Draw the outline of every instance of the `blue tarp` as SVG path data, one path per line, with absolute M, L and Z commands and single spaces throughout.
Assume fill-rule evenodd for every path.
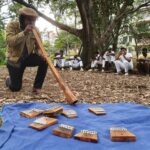
M 150 108 L 145 106 L 134 104 L 129 103 L 101 104 L 76 104 L 75 106 L 64 104 L 54 104 L 32 103 L 27 103 L 25 104 L 15 104 L 5 105 L 3 109 L 2 115 L 4 119 L 4 123 L 2 128 L 0 128 L 0 149 L 3 150 L 55 150 L 115 150 L 150 150 L 150 140 L 149 142 L 150 134 Z M 52 135 L 52 131 L 58 124 L 49 127 L 42 131 L 37 131 L 28 127 L 29 124 L 35 120 L 35 118 L 31 119 L 24 118 L 19 115 L 20 111 L 27 109 L 35 108 L 46 109 L 52 106 L 57 106 L 55 105 L 60 105 L 67 109 L 69 108 L 73 109 L 77 112 L 79 116 L 78 118 L 70 119 L 60 115 L 56 118 L 59 120 L 59 123 L 69 124 L 75 127 L 75 133 L 78 133 L 79 131 L 84 129 L 89 130 L 94 130 L 98 132 L 99 139 L 99 143 L 93 143 L 80 141 L 73 138 L 67 139 Z M 110 140 L 109 127 L 126 127 L 130 131 L 135 134 L 137 138 L 137 142 L 113 142 Z M 97 106 L 103 107 L 107 111 L 107 115 L 97 116 L 87 110 L 91 106 L 99 107 Z

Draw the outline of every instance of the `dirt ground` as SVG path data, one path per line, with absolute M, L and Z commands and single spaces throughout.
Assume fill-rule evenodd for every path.
M 79 102 L 96 103 L 122 102 L 130 102 L 142 104 L 146 105 L 150 105 L 150 76 L 128 75 L 130 76 L 118 75 L 114 75 L 114 73 L 89 72 L 87 71 L 79 72 L 81 71 L 70 71 L 67 70 L 63 71 L 59 71 L 59 72 L 65 81 L 73 92 L 78 98 Z M 23 79 L 23 86 L 21 92 L 12 92 L 6 88 L 5 83 L 5 79 L 8 74 L 6 67 L 1 67 L 0 70 L 0 105 L 12 103 L 38 102 L 48 103 L 55 102 L 66 102 L 64 95 L 62 91 L 59 87 L 51 72 L 50 73 L 49 69 L 40 95 L 33 95 L 32 91 L 32 87 L 36 73 L 37 68 L 26 68 Z

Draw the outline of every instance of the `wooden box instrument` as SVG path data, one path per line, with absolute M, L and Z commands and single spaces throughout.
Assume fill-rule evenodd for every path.
M 75 139 L 82 140 L 80 141 L 92 142 L 97 143 L 98 141 L 98 135 L 96 131 L 82 130 L 81 131 L 81 132 L 75 135 L 74 134 Z
M 66 138 L 71 138 L 75 129 L 74 128 L 73 126 L 62 124 L 61 124 L 56 128 L 54 129 L 52 133 L 57 136 L 63 137 Z
M 28 118 L 33 118 L 41 114 L 42 114 L 43 110 L 37 109 L 31 109 L 29 110 L 25 110 L 20 112 L 20 115 L 25 117 Z
M 106 113 L 106 112 L 103 108 L 99 107 L 91 107 L 87 109 L 89 110 L 89 111 L 97 115 L 105 115 Z
M 61 106 L 54 106 L 44 111 L 43 114 L 46 116 L 54 117 L 61 113 L 62 113 L 63 109 L 63 107 Z
M 110 128 L 110 134 L 111 140 L 115 142 L 120 141 L 136 141 L 136 136 L 130 132 L 125 128 Z
M 67 110 L 62 110 L 64 111 L 60 114 L 62 114 L 67 117 L 70 118 L 76 118 L 78 116 L 76 112 L 77 111 L 71 110 L 73 109 L 69 109 Z
M 29 127 L 37 130 L 42 130 L 54 124 L 58 123 L 58 120 L 54 118 L 45 117 L 41 117 L 41 118 L 36 119 L 34 122 L 29 125 Z

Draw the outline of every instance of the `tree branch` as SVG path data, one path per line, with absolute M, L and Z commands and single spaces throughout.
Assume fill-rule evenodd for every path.
M 150 1 L 147 2 L 142 4 L 136 8 L 129 12 L 129 13 L 133 13 L 136 12 L 141 9 L 141 8 L 150 6 Z
M 39 15 L 39 16 L 43 18 L 49 22 L 53 25 L 57 27 L 70 33 L 76 36 L 81 37 L 81 30 L 80 29 L 76 29 L 68 26 L 64 24 L 57 22 L 49 17 L 48 17 L 39 11 L 32 5 L 27 3 L 23 0 L 11 0 L 14 1 L 27 7 L 33 8 Z
M 124 3 L 124 4 L 120 10 L 117 14 L 115 19 L 113 21 L 109 26 L 105 32 L 102 36 L 102 41 L 105 42 L 105 41 L 110 35 L 110 34 L 113 30 L 117 24 L 117 23 L 121 18 L 121 20 L 127 16 L 129 14 L 133 13 L 137 11 L 141 8 L 143 7 L 150 6 L 150 1 L 147 2 L 142 4 L 136 8 L 134 9 L 130 9 L 130 10 L 126 8 L 129 6 L 131 6 L 126 3 Z

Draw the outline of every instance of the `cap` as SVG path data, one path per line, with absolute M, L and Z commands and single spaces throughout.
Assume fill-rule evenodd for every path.
M 34 9 L 26 7 L 23 7 L 19 9 L 19 13 L 26 16 L 37 17 L 38 17 L 38 14 Z

